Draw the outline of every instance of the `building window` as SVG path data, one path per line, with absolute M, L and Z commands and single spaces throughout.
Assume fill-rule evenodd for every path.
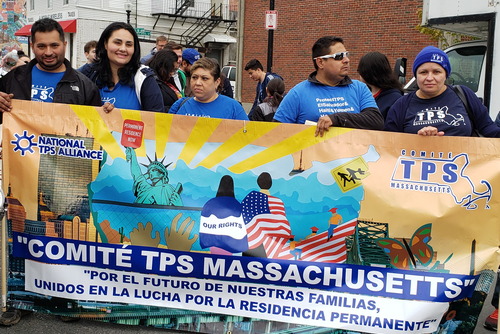
M 35 0 L 31 0 L 29 4 L 29 10 L 31 11 L 35 10 Z
M 63 5 L 69 5 L 69 0 L 63 0 Z

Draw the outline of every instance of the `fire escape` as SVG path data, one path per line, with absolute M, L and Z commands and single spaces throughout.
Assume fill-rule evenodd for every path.
M 236 21 L 231 19 L 225 18 L 222 4 L 214 4 L 200 16 L 187 15 L 186 12 L 195 5 L 195 0 L 181 0 L 176 2 L 176 7 L 174 12 L 170 13 L 153 13 L 152 15 L 157 17 L 156 21 L 153 27 L 153 30 L 162 15 L 175 18 L 170 29 L 172 29 L 178 19 L 181 20 L 183 25 L 187 22 L 191 22 L 191 26 L 183 32 L 181 36 L 181 44 L 187 47 L 192 47 L 203 46 L 203 39 L 222 23 L 228 23 L 226 32 Z

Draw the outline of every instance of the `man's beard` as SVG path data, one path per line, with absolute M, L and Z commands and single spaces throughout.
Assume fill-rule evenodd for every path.
M 56 62 L 52 63 L 53 64 L 48 65 L 44 62 L 44 58 L 41 59 L 43 60 L 38 62 L 38 63 L 41 68 L 47 71 L 52 71 L 56 70 L 60 67 L 61 67 L 64 62 L 63 61 L 56 58 Z

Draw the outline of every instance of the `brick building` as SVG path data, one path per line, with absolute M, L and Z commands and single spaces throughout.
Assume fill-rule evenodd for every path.
M 420 33 L 415 27 L 420 23 L 418 11 L 422 6 L 422 0 L 350 1 L 315 1 L 311 0 L 293 1 L 275 0 L 275 8 L 278 12 L 277 28 L 274 32 L 273 71 L 284 77 L 287 91 L 308 76 L 314 69 L 311 58 L 311 47 L 320 36 L 335 35 L 343 38 L 347 49 L 351 54 L 351 65 L 350 76 L 355 79 L 359 79 L 356 70 L 359 59 L 364 54 L 371 51 L 378 51 L 386 54 L 393 66 L 398 57 L 408 58 L 407 79 L 411 78 L 412 61 L 421 48 L 428 45 L 437 45 L 428 36 Z M 243 69 L 246 63 L 253 58 L 259 59 L 266 70 L 267 62 L 268 33 L 265 29 L 265 11 L 269 9 L 270 0 L 244 1 L 242 32 L 243 46 L 240 63 L 241 85 L 241 102 L 252 102 L 255 96 L 255 82 L 251 80 Z

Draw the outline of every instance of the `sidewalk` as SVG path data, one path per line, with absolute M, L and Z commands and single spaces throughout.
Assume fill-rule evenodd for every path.
M 10 334 L 16 333 L 21 334 L 42 334 L 49 333 L 53 334 L 60 333 L 83 334 L 93 333 L 106 334 L 147 333 L 172 334 L 187 333 L 193 333 L 194 332 L 178 331 L 140 326 L 124 325 L 99 322 L 98 321 L 82 320 L 75 322 L 63 322 L 56 316 L 34 313 L 23 317 L 19 323 L 10 327 L 0 327 L 0 332 Z M 473 334 L 491 334 L 495 332 L 486 330 L 483 326 L 484 320 L 493 310 L 490 302 L 491 296 L 488 297 Z M 225 334 L 223 333 L 209 333 L 212 334 Z M 197 333 L 206 333 L 201 331 Z
M 0 332 L 4 333 L 41 334 L 49 333 L 53 334 L 60 333 L 83 334 L 95 333 L 104 334 L 148 333 L 159 333 L 164 334 L 177 333 L 192 333 L 194 332 L 176 331 L 140 326 L 115 324 L 88 320 L 83 319 L 75 322 L 63 322 L 58 317 L 51 315 L 36 313 L 32 313 L 23 317 L 19 323 L 10 327 L 0 327 Z

